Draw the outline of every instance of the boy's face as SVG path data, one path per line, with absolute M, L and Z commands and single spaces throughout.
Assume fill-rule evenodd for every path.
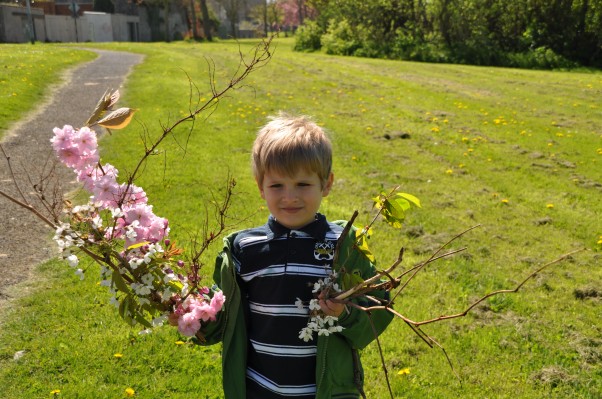
M 262 198 L 264 199 L 269 210 L 279 223 L 290 229 L 297 229 L 301 228 L 315 220 L 315 216 L 320 206 L 322 198 L 327 196 L 332 186 L 333 180 L 332 172 L 323 187 L 317 173 L 300 170 L 293 176 L 282 175 L 273 171 L 266 171 L 261 185 L 258 184 Z

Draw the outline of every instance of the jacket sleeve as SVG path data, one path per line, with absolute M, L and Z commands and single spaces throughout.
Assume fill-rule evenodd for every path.
M 384 309 L 371 311 L 370 314 L 358 308 L 348 305 L 346 310 L 339 318 L 339 323 L 344 329 L 339 334 L 346 338 L 350 345 L 355 349 L 362 349 L 375 339 L 382 333 L 394 317 L 392 313 Z M 338 264 L 334 268 L 338 270 L 342 265 L 347 272 L 358 272 L 364 280 L 376 275 L 376 270 L 374 266 L 363 253 L 358 250 L 355 245 L 355 229 L 352 229 L 339 249 Z M 358 297 L 351 301 L 363 307 L 375 306 L 377 304 L 366 298 Z M 385 300 L 389 300 L 389 292 L 382 290 L 376 290 L 369 293 L 370 296 Z
M 224 238 L 224 246 L 216 258 L 213 279 L 215 284 L 212 290 L 221 290 L 225 296 L 224 308 L 216 315 L 216 320 L 205 323 L 203 323 L 199 334 L 202 338 L 198 337 L 194 339 L 195 343 L 202 345 L 210 345 L 218 343 L 224 340 L 227 325 L 231 322 L 230 317 L 236 315 L 240 301 L 240 292 L 236 282 L 235 272 L 232 262 L 231 247 L 234 235 Z

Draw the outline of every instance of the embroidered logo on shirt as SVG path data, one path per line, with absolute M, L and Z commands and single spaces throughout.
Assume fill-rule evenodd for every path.
M 316 242 L 314 250 L 314 255 L 315 259 L 320 260 L 332 260 L 334 257 L 335 244 L 331 241 L 326 241 L 322 242 Z

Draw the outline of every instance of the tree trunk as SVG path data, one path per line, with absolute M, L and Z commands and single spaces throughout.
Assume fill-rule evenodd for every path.
M 194 39 L 197 40 L 199 39 L 199 34 L 197 30 L 197 22 L 195 4 L 195 0 L 190 0 L 191 12 L 191 16 L 192 22 L 191 20 L 192 28 L 192 34 Z
M 205 36 L 205 39 L 209 41 L 212 41 L 211 27 L 212 28 L 208 10 L 206 0 L 200 0 L 200 5 L 202 16 L 203 31 Z
M 164 21 L 165 19 L 165 41 L 170 43 L 171 39 L 171 34 L 169 24 L 169 17 L 170 5 L 169 0 L 164 0 L 163 4 L 164 6 L 164 10 L 165 16 Z

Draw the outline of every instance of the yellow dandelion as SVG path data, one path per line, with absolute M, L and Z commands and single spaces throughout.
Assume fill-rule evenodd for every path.
M 466 142 L 470 140 L 469 139 L 468 137 L 462 137 L 462 142 Z
M 447 174 L 453 174 L 453 169 L 448 169 L 444 172 Z
M 135 390 L 131 388 L 127 388 L 126 387 L 125 392 L 126 397 L 133 397 L 135 394 Z
M 115 353 L 113 356 L 118 359 L 121 359 L 123 356 L 123 354 L 119 353 Z
M 434 127 L 433 128 L 432 126 L 431 131 L 436 133 L 440 131 L 440 128 L 436 126 Z
M 597 243 L 598 245 L 602 245 L 602 237 Z
M 503 199 L 502 198 L 501 203 L 505 204 L 509 204 L 509 200 L 507 199 Z
M 469 153 L 474 151 L 474 149 L 470 148 L 466 151 L 468 152 L 469 152 Z
M 366 128 L 367 131 L 371 131 L 372 129 L 373 128 L 369 126 L 367 127 Z
M 186 342 L 179 340 L 174 343 L 177 345 L 181 345 L 186 344 L 184 343 Z
M 550 203 L 549 202 L 546 206 L 546 208 L 550 209 L 554 208 L 554 204 Z
M 61 391 L 59 389 L 55 389 L 51 391 L 50 394 L 56 396 L 59 394 L 60 394 Z
M 400 370 L 399 370 L 397 374 L 400 375 L 405 375 L 410 374 L 410 369 L 411 368 L 408 367 L 404 368 Z

